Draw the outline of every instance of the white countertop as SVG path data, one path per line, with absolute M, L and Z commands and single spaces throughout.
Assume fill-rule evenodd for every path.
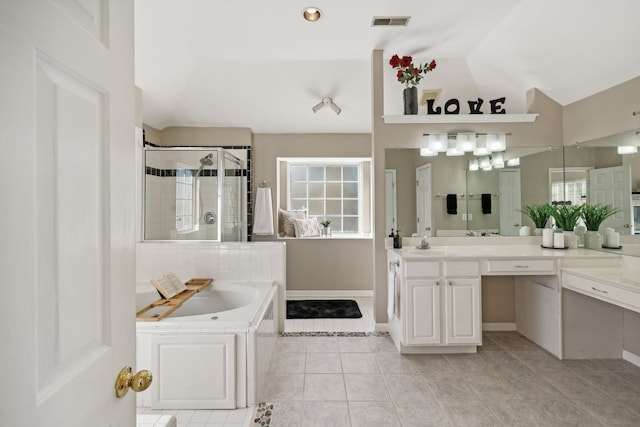
M 429 249 L 418 249 L 414 246 L 407 246 L 400 249 L 388 249 L 405 259 L 410 260 L 466 259 L 501 259 L 534 258 L 579 258 L 583 259 L 594 258 L 609 258 L 613 259 L 620 258 L 619 254 L 607 252 L 600 252 L 582 248 L 572 249 L 553 249 L 543 248 L 538 245 L 501 245 L 463 245 L 433 246 Z
M 562 268 L 562 271 L 570 273 L 576 276 L 606 284 L 612 286 L 626 289 L 630 291 L 640 293 L 640 271 L 635 269 L 626 268 L 620 267 L 616 268 L 612 267 L 583 267 L 579 268 Z

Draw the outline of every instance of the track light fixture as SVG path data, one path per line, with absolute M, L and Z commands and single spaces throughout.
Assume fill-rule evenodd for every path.
M 329 106 L 338 116 L 341 112 L 341 108 L 339 107 L 334 103 L 332 98 L 328 97 L 323 97 L 321 101 L 319 103 L 312 107 L 313 112 L 315 113 L 322 108 L 326 106 Z

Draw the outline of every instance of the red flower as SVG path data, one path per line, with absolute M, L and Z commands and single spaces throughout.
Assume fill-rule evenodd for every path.
M 408 87 L 417 85 L 426 73 L 436 68 L 436 61 L 432 60 L 424 65 L 414 66 L 412 57 L 406 55 L 401 58 L 397 55 L 393 55 L 389 62 L 392 68 L 397 70 L 396 76 L 398 81 L 405 84 Z

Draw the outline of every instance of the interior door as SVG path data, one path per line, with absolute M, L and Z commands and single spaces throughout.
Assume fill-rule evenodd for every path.
M 631 193 L 631 171 L 630 166 L 620 166 L 616 167 L 593 169 L 589 170 L 589 179 L 588 186 L 589 192 L 587 200 L 588 204 L 598 204 L 611 205 L 617 208 L 621 209 L 621 211 L 605 220 L 601 227 L 611 227 L 621 234 L 633 234 L 632 220 Z
M 0 426 L 135 426 L 135 397 L 132 392 L 122 399 L 115 398 L 114 384 L 120 368 L 135 362 L 135 268 L 133 21 L 133 2 L 97 0 L 25 0 L 0 2 L 0 128 L 3 151 L 0 161 L 3 203 L 0 220 L 4 227 L 1 241 L 2 305 L 0 316 L 2 343 L 0 370 L 3 388 L 0 410 Z
M 433 232 L 431 224 L 432 222 L 432 181 L 431 164 L 427 164 L 419 167 L 416 170 L 416 193 L 417 215 L 417 235 L 422 236 L 431 237 Z
M 521 208 L 521 196 L 520 169 L 503 169 L 499 171 L 500 218 L 500 234 L 508 236 L 518 235 L 521 224 L 521 214 L 519 211 Z
M 385 237 L 391 232 L 391 229 L 397 229 L 397 204 L 396 181 L 396 169 L 387 169 L 385 172 Z

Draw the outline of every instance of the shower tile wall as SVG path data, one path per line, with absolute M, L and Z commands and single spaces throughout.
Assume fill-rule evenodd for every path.
M 141 282 L 147 282 L 152 278 L 166 272 L 174 272 L 180 279 L 185 280 L 195 277 L 210 277 L 220 281 L 255 281 L 270 280 L 277 281 L 281 286 L 285 286 L 285 242 L 254 242 L 250 243 L 242 242 L 217 243 L 201 242 L 178 243 L 168 242 L 145 242 L 136 244 L 136 281 Z

